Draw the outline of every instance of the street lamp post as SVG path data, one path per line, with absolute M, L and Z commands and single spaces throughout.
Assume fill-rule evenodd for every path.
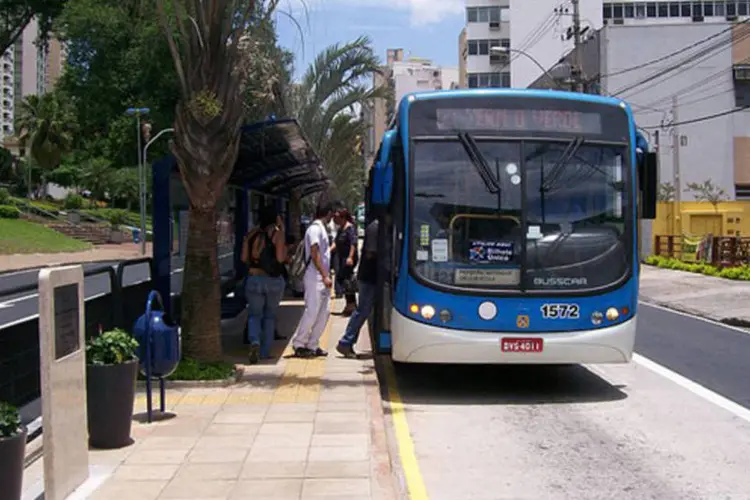
M 145 253 L 145 245 L 146 239 L 145 234 L 145 217 L 146 195 L 146 171 L 145 166 L 147 163 L 147 156 L 148 148 L 160 137 L 164 134 L 170 132 L 174 132 L 174 128 L 167 128 L 160 131 L 144 145 L 142 156 L 144 165 L 143 184 L 143 191 L 144 195 L 143 202 L 144 211 L 142 217 L 143 225 L 142 232 L 143 236 L 141 244 L 142 248 L 142 253 Z
M 523 50 L 509 47 L 495 46 L 497 47 L 491 47 L 490 51 L 495 54 L 506 55 L 512 53 L 518 53 L 526 57 L 530 60 L 554 83 L 557 88 L 563 90 L 557 82 L 557 81 L 541 63 L 527 52 Z
M 139 186 L 140 231 L 141 245 L 141 254 L 145 256 L 146 244 L 146 182 L 141 143 L 142 141 L 141 116 L 150 113 L 150 108 L 129 108 L 125 111 L 127 115 L 136 117 L 138 164 Z

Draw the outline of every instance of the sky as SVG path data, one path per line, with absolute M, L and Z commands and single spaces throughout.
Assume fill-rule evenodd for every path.
M 317 54 L 331 44 L 349 42 L 364 34 L 371 39 L 377 55 L 385 62 L 387 48 L 403 48 L 406 56 L 428 58 L 438 65 L 458 67 L 458 36 L 465 23 L 465 0 L 282 0 L 277 10 L 277 23 L 280 45 L 292 51 L 296 55 L 295 74 L 299 78 Z M 290 17 L 300 24 L 299 28 Z

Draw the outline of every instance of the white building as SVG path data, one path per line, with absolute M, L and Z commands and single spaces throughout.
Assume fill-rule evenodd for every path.
M 393 79 L 395 102 L 398 103 L 404 95 L 413 92 L 449 89 L 458 84 L 458 68 L 443 68 L 434 64 L 430 60 L 412 57 L 405 60 L 394 61 L 390 69 L 391 77 Z
M 466 25 L 459 40 L 459 48 L 461 61 L 459 65 L 463 73 L 458 80 L 468 88 L 486 87 L 508 87 L 511 83 L 511 75 L 506 56 L 491 53 L 491 47 L 511 47 L 511 13 L 510 0 L 466 0 Z

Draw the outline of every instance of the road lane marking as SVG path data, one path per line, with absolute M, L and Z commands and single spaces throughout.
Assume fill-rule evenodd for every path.
M 671 370 L 641 355 L 634 353 L 632 358 L 634 362 L 675 383 L 685 389 L 705 400 L 731 413 L 737 417 L 749 423 L 750 423 L 750 410 L 742 406 Z
M 416 500 L 427 500 L 428 496 L 416 456 L 403 403 L 399 392 L 392 362 L 386 358 L 384 368 L 390 402 L 391 415 L 394 423 L 394 430 L 398 446 L 402 469 L 405 477 L 410 498 Z
M 745 334 L 750 335 L 750 330 L 735 326 L 725 324 L 715 320 L 699 316 L 689 313 L 673 309 L 663 306 L 645 301 L 639 300 L 639 303 L 643 305 L 671 313 L 683 316 L 711 324 L 715 326 L 733 330 Z

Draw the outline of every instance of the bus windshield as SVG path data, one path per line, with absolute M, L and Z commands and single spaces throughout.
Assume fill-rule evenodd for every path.
M 412 257 L 414 271 L 427 282 L 459 288 L 506 290 L 581 290 L 601 288 L 616 283 L 629 273 L 632 259 L 632 219 L 628 194 L 632 190 L 627 173 L 629 166 L 627 146 L 589 143 L 580 137 L 570 141 L 475 140 L 476 145 L 493 178 L 491 183 L 478 171 L 459 138 L 416 140 L 413 144 L 412 212 Z

